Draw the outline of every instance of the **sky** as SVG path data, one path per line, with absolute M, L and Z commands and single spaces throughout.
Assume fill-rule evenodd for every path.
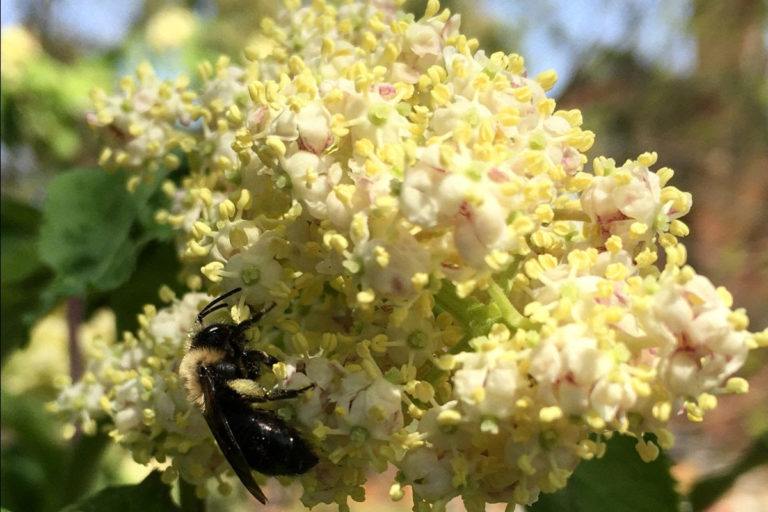
M 632 49 L 645 61 L 652 62 L 673 73 L 685 73 L 693 69 L 696 57 L 694 40 L 683 29 L 693 4 L 690 0 L 673 1 L 655 0 L 485 0 L 488 9 L 500 22 L 522 29 L 522 48 L 515 50 L 526 58 L 529 74 L 534 75 L 549 68 L 557 71 L 560 79 L 553 92 L 556 97 L 588 52 L 596 46 Z M 637 21 L 627 14 L 633 10 L 642 13 Z
M 561 77 L 553 92 L 556 97 L 577 67 L 595 44 L 636 49 L 641 58 L 655 63 L 672 72 L 685 73 L 693 67 L 695 56 L 694 41 L 682 30 L 693 0 L 677 0 L 673 2 L 662 0 L 483 0 L 480 7 L 501 22 L 522 31 L 521 48 L 509 48 L 525 57 L 531 76 L 548 69 L 555 69 Z M 126 34 L 131 19 L 139 13 L 143 2 L 119 0 L 59 0 L 55 2 L 56 14 L 53 29 L 79 34 L 84 39 L 103 45 L 117 44 Z M 0 4 L 3 25 L 19 23 L 23 0 L 3 0 Z M 627 13 L 634 11 L 642 13 L 638 20 L 633 20 Z M 477 9 L 477 3 L 468 0 L 467 5 Z

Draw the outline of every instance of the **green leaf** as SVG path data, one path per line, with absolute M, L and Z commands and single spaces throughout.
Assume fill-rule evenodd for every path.
M 634 448 L 637 440 L 624 436 L 616 436 L 608 442 L 607 452 L 603 458 L 582 462 L 570 479 L 566 488 L 552 494 L 542 494 L 537 502 L 528 508 L 532 512 L 677 512 L 680 499 L 674 488 L 675 483 L 669 471 L 670 461 L 662 454 L 653 462 L 645 463 L 640 459 Z
M 40 221 L 40 212 L 30 205 L 21 202 L 11 197 L 3 195 L 0 204 L 0 274 L 4 283 L 13 283 L 21 281 L 35 272 L 40 266 L 35 246 L 35 241 Z
M 691 492 L 689 498 L 694 511 L 702 511 L 707 509 L 732 486 L 739 476 L 760 465 L 768 464 L 768 433 L 756 440 L 738 462 L 724 471 L 704 479 L 696 483 Z
M 177 284 L 177 277 L 181 268 L 178 260 L 176 246 L 170 241 L 159 241 L 155 240 L 147 244 L 140 253 L 136 266 L 137 270 L 129 280 L 106 294 L 98 295 L 89 301 L 89 309 L 93 309 L 103 306 L 108 306 L 115 312 L 118 332 L 126 330 L 134 330 L 137 326 L 137 315 L 143 304 L 158 302 L 158 291 L 161 285 L 166 284 L 179 293 L 183 288 Z
M 67 446 L 61 442 L 60 427 L 51 416 L 45 413 L 43 399 L 32 392 L 19 395 L 12 395 L 3 390 L 0 420 L 3 433 L 3 446 L 0 452 L 0 502 L 2 506 L 17 511 L 33 510 L 42 511 L 57 510 L 59 488 L 50 486 L 50 482 L 58 482 L 64 473 L 68 457 Z
M 179 499 L 181 508 L 186 512 L 205 512 L 206 508 L 206 503 L 204 498 L 199 498 L 196 493 L 195 486 L 192 484 L 186 482 L 182 479 L 178 479 L 179 487 Z
M 50 184 L 48 197 L 45 203 L 39 245 L 41 259 L 55 271 L 55 279 L 46 297 L 52 302 L 66 296 L 81 296 L 90 291 L 110 291 L 128 281 L 135 268 L 138 255 L 143 246 L 151 240 L 169 238 L 170 230 L 155 225 L 152 216 L 160 200 L 156 188 L 164 177 L 161 173 L 150 183 L 142 183 L 135 192 L 126 191 L 125 175 L 120 173 L 111 174 L 97 169 L 81 169 L 60 174 Z
M 4 360 L 6 355 L 27 341 L 29 328 L 35 319 L 67 297 L 101 294 L 102 304 L 112 306 L 104 297 L 111 292 L 121 320 L 134 317 L 143 302 L 155 302 L 157 289 L 163 282 L 173 282 L 178 270 L 175 252 L 167 242 L 160 257 L 157 248 L 151 250 L 146 248 L 158 241 L 170 241 L 173 233 L 169 227 L 156 225 L 153 214 L 167 200 L 158 188 L 166 174 L 160 173 L 151 181 L 143 183 L 132 193 L 125 188 L 126 175 L 95 169 L 80 169 L 61 173 L 51 181 L 42 214 L 34 208 L 4 196 L 2 200 L 2 349 L 0 356 Z M 135 276 L 139 258 L 141 258 L 141 276 Z M 134 323 L 121 321 L 121 327 L 133 327 Z
M 89 286 L 98 289 L 109 289 L 124 281 L 129 276 L 135 261 L 135 250 L 131 245 L 130 232 L 137 215 L 137 206 L 125 189 L 123 177 L 117 174 L 110 174 L 99 170 L 85 169 L 66 172 L 59 175 L 50 183 L 47 199 L 44 206 L 44 220 L 41 229 L 39 248 L 41 259 L 56 271 L 55 286 L 62 295 L 83 295 Z
M 0 322 L 0 361 L 4 361 L 8 354 L 27 341 L 29 327 L 42 308 L 40 294 L 51 278 L 51 274 L 44 266 L 37 256 L 36 242 L 41 215 L 38 210 L 31 206 L 7 196 L 3 196 L 0 205 L 0 291 L 2 295 L 2 322 Z
M 172 512 L 181 510 L 173 501 L 170 494 L 170 487 L 161 481 L 159 472 L 153 472 L 140 483 L 135 485 L 112 486 L 106 488 L 92 496 L 78 502 L 63 509 L 62 512 L 99 512 L 110 511 L 133 512 Z

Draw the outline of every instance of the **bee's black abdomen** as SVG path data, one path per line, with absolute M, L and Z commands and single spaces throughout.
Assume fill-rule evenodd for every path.
M 297 431 L 282 420 L 274 412 L 243 407 L 230 402 L 228 414 L 229 424 L 249 465 L 258 472 L 268 475 L 295 475 L 305 473 L 317 464 L 318 460 L 308 444 L 302 439 Z

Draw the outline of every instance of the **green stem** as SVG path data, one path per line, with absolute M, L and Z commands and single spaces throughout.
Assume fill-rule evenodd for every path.
M 195 490 L 195 486 L 186 482 L 183 479 L 179 478 L 179 496 L 181 509 L 185 512 L 205 512 L 206 508 L 206 501 L 198 497 Z
M 441 288 L 434 297 L 438 307 L 447 312 L 460 324 L 466 334 L 463 339 L 450 348 L 449 352 L 455 354 L 469 349 L 469 341 L 474 335 L 471 320 L 466 301 L 457 296 L 454 285 L 447 281 L 443 281 Z
M 456 295 L 455 287 L 447 281 L 444 281 L 438 293 L 434 296 L 436 304 L 442 309 L 450 314 L 457 321 L 461 324 L 467 334 L 471 336 L 471 319 L 465 301 Z
M 491 281 L 488 291 L 490 297 L 500 310 L 504 321 L 511 327 L 518 327 L 524 319 L 524 317 L 511 303 L 506 293 L 495 281 Z
M 457 354 L 465 351 L 469 351 L 470 347 L 469 343 L 470 337 L 466 336 L 464 338 L 449 349 L 449 354 Z

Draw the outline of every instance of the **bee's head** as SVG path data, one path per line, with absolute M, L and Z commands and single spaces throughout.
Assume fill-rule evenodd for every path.
M 224 349 L 235 332 L 237 326 L 228 324 L 216 323 L 208 326 L 200 330 L 192 339 L 191 348 L 213 348 Z

